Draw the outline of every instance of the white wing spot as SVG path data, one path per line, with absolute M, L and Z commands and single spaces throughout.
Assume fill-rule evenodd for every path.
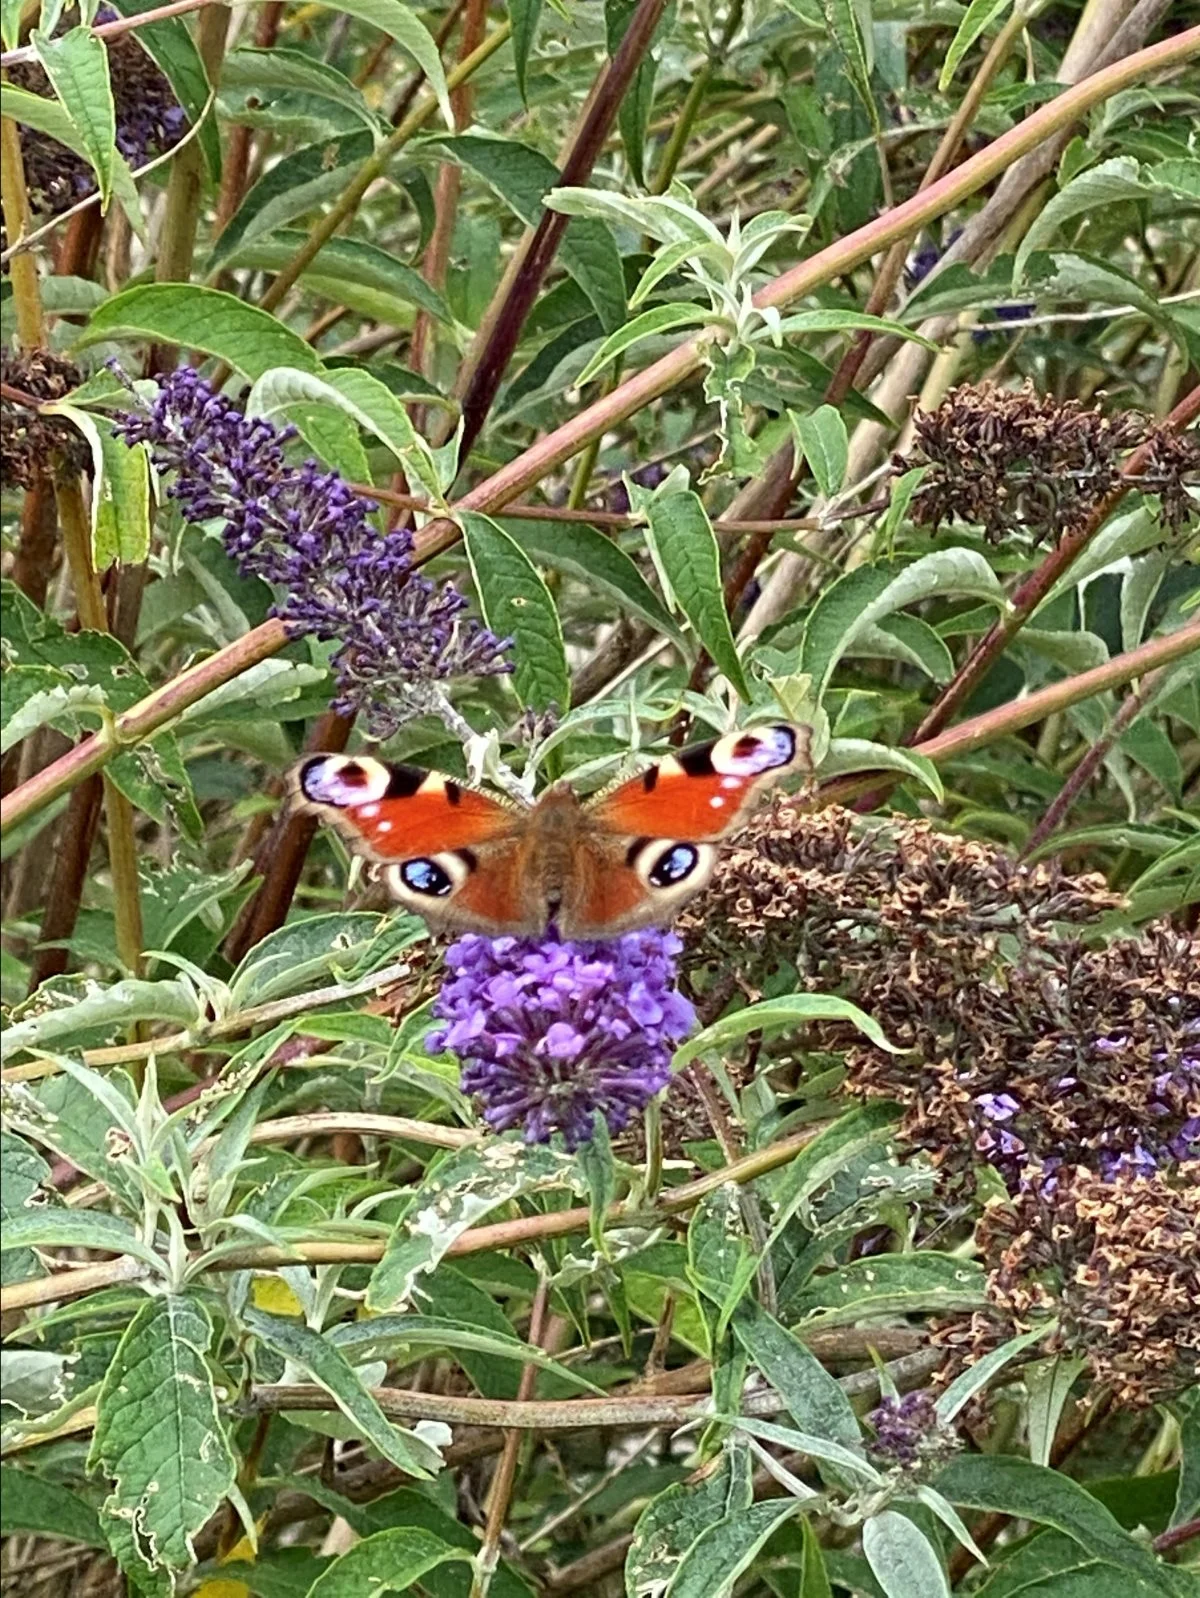
M 733 790 L 742 787 L 742 780 L 735 777 L 723 777 L 720 786 L 726 790 Z
M 715 796 L 709 800 L 710 808 L 718 809 L 723 808 L 727 802 L 722 796 Z
M 379 814 L 380 806 L 378 803 L 371 803 L 362 807 L 361 814 L 364 818 L 369 819 L 374 817 Z
M 385 833 L 390 832 L 393 828 L 393 822 L 385 820 L 379 823 L 377 830 L 380 833 Z

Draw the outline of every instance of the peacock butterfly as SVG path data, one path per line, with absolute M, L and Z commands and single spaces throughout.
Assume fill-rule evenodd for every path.
M 708 881 L 716 861 L 716 844 L 741 824 L 761 787 L 796 770 L 811 770 L 811 728 L 778 723 L 735 732 L 669 756 L 637 776 L 583 802 L 567 783 L 556 783 L 525 809 L 421 768 L 356 756 L 318 754 L 305 759 L 292 773 L 295 803 L 336 827 L 355 850 L 379 865 L 395 899 L 439 930 L 539 936 L 553 925 L 564 938 L 601 939 L 667 921 Z

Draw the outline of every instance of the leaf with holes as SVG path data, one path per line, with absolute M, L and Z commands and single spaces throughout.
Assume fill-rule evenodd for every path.
M 195 1561 L 193 1539 L 235 1486 L 236 1467 L 207 1360 L 213 1333 L 208 1311 L 198 1299 L 171 1293 L 148 1301 L 133 1319 L 121 1339 L 97 1398 L 95 1429 L 89 1459 L 89 1468 L 102 1470 L 112 1487 L 104 1512 L 128 1524 L 138 1556 L 147 1568 L 179 1568 Z

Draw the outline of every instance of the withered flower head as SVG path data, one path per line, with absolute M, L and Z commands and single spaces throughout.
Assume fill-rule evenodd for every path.
M 116 116 L 116 146 L 134 170 L 176 146 L 187 130 L 187 117 L 169 81 L 131 32 L 106 41 L 111 86 Z M 37 214 L 53 215 L 77 202 L 96 188 L 95 174 L 86 160 L 47 135 L 22 124 L 19 131 L 30 208 Z M 16 64 L 8 70 L 10 82 L 44 98 L 54 98 L 45 73 L 37 62 Z M 109 7 L 101 7 L 95 18 L 96 24 L 115 21 L 118 14 Z
M 1150 423 L 1132 412 L 1114 415 L 1035 391 L 1030 381 L 1021 390 L 1005 390 L 990 384 L 957 387 L 934 412 L 918 413 L 915 420 L 916 447 L 909 458 L 897 457 L 898 470 L 924 464 L 929 467 L 911 503 L 913 520 L 934 529 L 955 519 L 979 525 L 987 539 L 996 544 L 1019 532 L 1034 541 L 1055 540 L 1082 524 L 1118 482 L 1123 455 L 1143 439 Z
M 77 471 L 86 469 L 91 459 L 88 443 L 66 418 L 43 415 L 32 406 L 4 397 L 0 401 L 0 429 L 3 480 L 8 484 L 28 489 L 49 466 L 57 454 L 67 466 Z M 82 373 L 73 362 L 48 350 L 36 349 L 17 353 L 0 348 L 0 376 L 5 386 L 45 404 L 62 398 L 82 381 Z
M 1014 1190 L 1029 1171 L 1054 1161 L 1080 1163 L 1105 1175 L 1193 1158 L 1200 1135 L 1200 941 L 1162 925 L 1094 950 L 1083 945 L 1091 923 L 1119 902 L 1098 876 L 1070 877 L 1051 861 L 1027 867 L 989 845 L 940 833 L 927 822 L 857 817 L 843 810 L 808 817 L 782 799 L 752 821 L 719 864 L 710 888 L 681 918 L 693 974 L 733 970 L 752 991 L 784 960 L 815 990 L 843 994 L 876 1019 L 905 1055 L 886 1054 L 847 1027 L 812 1028 L 817 1045 L 843 1050 L 850 1093 L 898 1101 L 905 1111 L 900 1132 L 910 1146 L 925 1149 L 945 1173 L 962 1175 L 989 1163 Z
M 976 1232 L 988 1275 L 990 1310 L 977 1314 L 968 1325 L 941 1329 L 938 1339 L 978 1356 L 1017 1333 L 1054 1318 L 1058 1324 L 1049 1349 L 1086 1358 L 1093 1380 L 1112 1385 L 1117 1404 L 1144 1405 L 1184 1390 L 1200 1375 L 1200 1162 L 1181 1166 L 1175 1174 L 1122 1172 L 1111 1180 L 1081 1167 L 1064 1166 L 1033 1181 L 1010 1203 L 989 1206 Z

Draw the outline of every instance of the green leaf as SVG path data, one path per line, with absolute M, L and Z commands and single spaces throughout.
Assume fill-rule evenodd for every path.
M 544 198 L 550 208 L 575 217 L 602 219 L 629 227 L 637 234 L 645 233 L 662 243 L 673 243 L 689 239 L 698 244 L 712 244 L 724 250 L 727 244 L 716 226 L 697 209 L 672 195 L 637 197 L 595 189 L 567 186 L 552 189 Z
M 413 11 L 396 0 L 338 0 L 337 11 L 358 17 L 385 32 L 416 62 L 436 96 L 443 117 L 447 125 L 453 129 L 454 122 L 445 76 L 436 42 L 428 30 Z
M 358 239 L 335 237 L 326 243 L 310 269 L 298 281 L 331 298 L 344 290 L 348 298 L 355 285 L 378 297 L 379 306 L 390 310 L 394 301 L 402 317 L 405 308 L 420 308 L 447 326 L 453 319 L 444 298 L 410 267 L 376 245 Z M 256 234 L 238 247 L 231 247 L 225 258 L 228 265 L 276 272 L 290 261 L 307 240 L 307 235 L 299 230 L 275 228 L 267 238 Z M 395 320 L 395 313 L 385 319 Z
M 1055 1531 L 1043 1531 L 1019 1542 L 1006 1557 L 993 1553 L 993 1574 L 977 1591 L 980 1598 L 1157 1598 L 1162 1589 L 1094 1556 L 1070 1538 Z M 1193 1598 L 1191 1585 L 1181 1590 L 1179 1598 Z M 1182 1570 L 1175 1579 L 1189 1581 Z
M 1130 199 L 1142 198 L 1147 193 L 1139 162 L 1132 156 L 1118 156 L 1088 168 L 1077 176 L 1047 202 L 1035 217 L 1018 248 L 1013 263 L 1012 287 L 1015 294 L 1021 284 L 1029 258 L 1037 250 L 1044 249 L 1066 223 L 1082 215 L 1098 215 L 1108 207 Z
M 60 1538 L 102 1549 L 107 1547 L 94 1510 L 73 1492 L 53 1480 L 40 1478 L 28 1471 L 5 1465 L 0 1468 L 0 1535 L 7 1536 L 23 1533 Z
M 467 133 L 437 141 L 450 156 L 470 167 L 492 187 L 527 227 L 536 228 L 559 176 L 558 168 L 540 151 L 518 141 L 489 134 Z M 626 308 L 622 262 L 612 237 L 602 222 L 587 219 L 573 222 L 562 237 L 557 253 L 562 265 L 588 297 L 605 331 L 613 331 L 623 324 Z
M 676 328 L 707 323 L 714 319 L 714 312 L 703 306 L 669 303 L 652 307 L 641 313 L 609 335 L 588 362 L 576 380 L 576 386 L 581 387 L 589 382 L 609 363 L 641 340 L 662 334 Z
M 767 1249 L 771 1247 L 794 1215 L 803 1211 L 809 1200 L 847 1166 L 886 1144 L 895 1130 L 897 1111 L 885 1102 L 877 1102 L 848 1111 L 823 1130 L 795 1156 L 779 1179 L 776 1195 L 776 1211 Z M 817 1224 L 814 1218 L 805 1214 L 805 1224 L 812 1230 Z
M 0 1041 L 0 1058 L 25 1049 L 44 1049 L 50 1044 L 61 1043 L 93 1026 L 114 1022 L 128 1024 L 141 1020 L 169 1021 L 184 1029 L 204 1020 L 205 1003 L 185 979 L 174 978 L 156 982 L 128 979 L 103 987 L 92 981 L 77 1000 L 69 1006 L 41 1011 L 8 1027 Z
M 800 1511 L 796 1500 L 785 1498 L 754 1503 L 707 1527 L 684 1555 L 668 1590 L 669 1598 L 730 1598 L 737 1578 L 749 1569 L 765 1543 L 778 1526 Z
M 863 771 L 894 770 L 914 778 L 930 790 L 940 803 L 944 800 L 944 787 L 936 766 L 926 757 L 900 747 L 886 746 L 866 740 L 834 737 L 830 742 L 826 755 L 821 764 L 822 778 L 828 778 Z
M 1146 316 L 1155 324 L 1177 335 L 1178 331 L 1168 308 L 1130 276 L 1081 254 L 1073 253 L 1054 254 L 1038 259 L 1048 261 L 1044 271 L 1034 270 L 1039 301 L 1051 305 L 1071 300 L 1132 307 Z
M 840 1445 L 856 1456 L 863 1454 L 858 1420 L 844 1391 L 806 1346 L 757 1303 L 749 1299 L 741 1302 L 733 1317 L 734 1332 L 749 1356 L 781 1397 L 796 1427 L 818 1439 Z
M 1046 1323 L 1008 1340 L 998 1348 L 992 1350 L 966 1369 L 949 1384 L 937 1400 L 936 1411 L 941 1425 L 948 1425 L 975 1394 L 983 1390 L 997 1373 L 1022 1351 L 1046 1337 L 1053 1328 L 1052 1323 Z
M 880 131 L 880 118 L 870 85 L 871 65 L 868 59 L 866 41 L 852 0 L 816 0 L 830 35 L 837 45 L 845 61 L 848 75 L 869 116 L 872 128 L 877 136 Z
M 1060 1418 L 1075 1381 L 1088 1364 L 1085 1358 L 1056 1355 L 1028 1364 L 1023 1372 L 1028 1398 L 1027 1427 L 1031 1460 L 1037 1465 L 1048 1466 Z
M 975 42 L 1008 7 L 1012 0 L 971 0 L 960 22 L 948 49 L 938 82 L 938 94 L 945 94 L 963 58 Z
M 422 1479 L 437 1474 L 441 1463 L 438 1454 L 413 1433 L 390 1422 L 343 1352 L 332 1341 L 299 1322 L 248 1307 L 241 1314 L 246 1328 L 273 1350 L 309 1373 L 327 1392 L 368 1443 L 399 1469 Z
M 209 177 L 215 186 L 220 183 L 222 168 L 220 133 L 216 117 L 204 115 L 210 96 L 210 83 L 201 56 L 183 17 L 171 17 L 138 27 L 133 36 L 166 76 L 191 125 L 201 124 L 196 139 L 203 153 Z M 146 11 L 159 8 L 159 0 L 112 0 L 113 8 L 123 17 L 139 16 Z
M 226 53 L 221 69 L 221 100 L 231 104 L 235 122 L 249 109 L 250 115 L 261 104 L 264 93 L 271 90 L 298 91 L 307 102 L 313 98 L 321 99 L 351 114 L 355 120 L 374 131 L 380 126 L 376 115 L 367 106 L 362 93 L 346 76 L 328 64 L 295 49 L 244 47 Z
M 507 10 L 512 24 L 512 44 L 516 82 L 523 103 L 527 103 L 527 64 L 542 11 L 542 0 L 508 0 Z
M 288 367 L 269 369 L 257 380 L 246 402 L 246 416 L 275 420 L 301 403 L 331 404 L 388 447 L 411 475 L 416 475 L 427 489 L 439 494 L 435 469 L 427 444 L 416 432 L 402 404 L 382 382 L 363 369 L 345 367 L 320 375 Z
M 399 1223 L 367 1288 L 366 1307 L 375 1314 L 394 1309 L 408 1299 L 419 1276 L 435 1267 L 460 1235 L 490 1211 L 520 1195 L 565 1187 L 582 1193 L 584 1180 L 573 1157 L 541 1145 L 525 1145 L 506 1139 L 491 1139 L 477 1147 L 469 1147 L 431 1169 L 413 1198 L 410 1216 Z
M 885 1510 L 868 1518 L 862 1529 L 863 1550 L 872 1570 L 888 1598 L 949 1598 L 950 1590 L 941 1559 L 926 1537 L 910 1519 L 895 1510 Z
M 883 1255 L 846 1264 L 811 1280 L 789 1303 L 789 1314 L 807 1329 L 853 1323 L 866 1316 L 931 1312 L 944 1313 L 982 1308 L 986 1302 L 984 1270 L 977 1262 L 931 1251 Z
M 821 1546 L 810 1520 L 806 1518 L 800 1523 L 803 1542 L 802 1567 L 800 1574 L 800 1588 L 796 1598 L 834 1598 Z
M 314 917 L 276 929 L 249 951 L 229 981 L 231 1009 L 239 1010 L 268 1002 L 306 988 L 335 971 L 343 980 L 359 965 L 381 930 L 382 916 L 369 912 L 340 912 Z
M 1180 1422 L 1180 1468 L 1176 1498 L 1170 1521 L 1172 1527 L 1186 1523 L 1200 1512 L 1200 1390 L 1193 1389 L 1190 1402 L 1184 1401 L 1184 1413 Z
M 632 75 L 618 109 L 618 127 L 633 183 L 645 187 L 645 157 L 646 135 L 653 104 L 659 52 L 656 48 L 665 33 L 669 33 L 673 16 L 670 5 L 663 7 L 650 42 Z M 615 57 L 637 10 L 637 0 L 605 0 L 604 8 L 606 40 L 609 56 Z
M 947 646 L 935 629 L 919 617 L 897 612 L 879 623 L 868 626 L 856 638 L 851 651 L 856 658 L 877 658 L 901 660 L 928 675 L 939 685 L 948 682 L 953 674 L 953 659 Z
M 139 338 L 161 341 L 219 357 L 252 382 L 273 366 L 290 366 L 309 371 L 318 371 L 320 363 L 311 346 L 270 314 L 223 291 L 196 285 L 164 283 L 138 285 L 112 297 L 96 310 L 78 343 L 83 346 L 112 339 Z
M 31 35 L 32 44 L 54 90 L 70 118 L 97 178 L 102 210 L 107 208 L 112 193 L 115 161 L 116 115 L 110 81 L 107 50 L 102 40 L 88 27 L 80 26 L 56 38 L 48 38 L 35 29 Z
M 139 1186 L 126 1161 L 112 1159 L 109 1138 L 114 1125 L 127 1130 L 135 1114 L 135 1093 L 129 1078 L 119 1068 L 106 1072 L 101 1080 L 124 1100 L 123 1108 L 115 1112 L 110 1102 L 101 1102 L 86 1079 L 86 1068 L 76 1065 L 76 1077 L 65 1072 L 44 1079 L 5 1107 L 14 1128 L 69 1161 L 73 1166 L 102 1183 L 122 1199 L 134 1213 L 140 1213 L 142 1202 Z
M 467 553 L 485 621 L 496 637 L 513 639 L 513 684 L 522 705 L 542 711 L 555 705 L 561 715 L 570 707 L 570 681 L 561 626 L 554 601 L 540 575 L 520 546 L 491 517 L 469 512 L 460 517 Z
M 82 137 L 65 108 L 61 103 L 4 81 L 0 88 L 0 108 L 5 116 L 54 140 L 82 158 L 87 160 L 87 150 Z
M 688 1277 L 699 1293 L 716 1307 L 719 1315 L 709 1316 L 712 1346 L 715 1350 L 724 1338 L 729 1318 L 754 1277 L 758 1263 L 758 1254 L 750 1248 L 742 1218 L 740 1193 L 736 1183 L 726 1183 L 702 1199 L 693 1214 L 688 1231 Z
M 674 640 L 682 648 L 686 648 L 683 637 L 673 618 L 627 554 L 614 541 L 586 523 L 507 518 L 499 516 L 496 523 L 538 563 L 577 579 L 614 601 L 624 611 L 629 611 Z
M 42 726 L 52 724 L 63 730 L 82 731 L 79 713 L 84 711 L 99 712 L 107 705 L 106 697 L 99 685 L 74 682 L 67 672 L 50 667 L 28 666 L 11 666 L 4 672 L 3 725 L 0 734 L 0 754 L 4 753 Z
M 724 1050 L 728 1045 L 758 1031 L 792 1030 L 811 1021 L 847 1021 L 868 1037 L 874 1045 L 892 1053 L 904 1052 L 890 1043 L 876 1022 L 850 1002 L 834 995 L 810 993 L 797 993 L 755 1003 L 720 1019 L 683 1044 L 675 1053 L 673 1067 L 676 1071 L 708 1050 Z
M 246 194 L 239 207 L 220 234 L 207 260 L 210 275 L 230 263 L 248 244 L 305 215 L 344 190 L 351 175 L 373 152 L 374 140 L 370 132 L 358 131 L 303 146 L 284 155 L 259 178 Z M 279 360 L 266 363 L 304 366 L 303 362 Z
M 648 520 L 652 548 L 668 585 L 707 652 L 744 701 L 749 702 L 752 696 L 737 649 L 724 602 L 717 542 L 703 504 L 691 490 L 643 497 L 639 502 Z
M 789 410 L 788 415 L 796 438 L 797 456 L 806 460 L 822 496 L 827 499 L 837 494 L 843 483 L 848 462 L 849 441 L 845 423 L 836 406 L 825 404 L 808 415 Z
M 217 1406 L 217 1398 L 207 1359 L 213 1330 L 206 1307 L 194 1298 L 168 1294 L 149 1300 L 133 1319 L 119 1344 L 99 1393 L 89 1468 L 100 1468 L 113 1484 L 105 1514 L 129 1522 L 138 1553 L 148 1567 L 183 1567 L 195 1562 L 194 1538 L 235 1485 L 236 1464 Z
M 0 1239 L 0 1249 L 6 1252 L 29 1247 L 79 1247 L 126 1255 L 161 1270 L 164 1262 L 141 1239 L 132 1225 L 120 1217 L 103 1212 L 49 1205 L 33 1210 L 27 1210 L 9 1220 Z
M 1017 1457 L 994 1455 L 966 1455 L 955 1460 L 935 1479 L 935 1488 L 957 1506 L 1000 1513 L 1049 1525 L 1075 1539 L 1091 1553 L 1135 1575 L 1142 1576 L 1165 1595 L 1173 1591 L 1154 1558 L 1125 1533 L 1110 1513 L 1078 1483 L 1062 1474 Z
M 937 348 L 924 335 L 903 324 L 857 312 L 831 310 L 797 312 L 782 318 L 778 330 L 781 334 L 808 333 L 866 330 L 915 342 L 931 350 Z
M 5 1229 L 13 1222 L 29 1212 L 29 1203 L 49 1173 L 49 1167 L 37 1152 L 17 1136 L 6 1130 L 0 1132 L 0 1221 Z M 7 1285 L 45 1274 L 32 1250 L 6 1250 L 0 1258 L 0 1284 Z
M 387 1529 L 364 1538 L 330 1564 L 308 1589 L 307 1598 L 361 1598 L 368 1593 L 374 1598 L 385 1593 L 409 1591 L 428 1572 L 445 1563 L 472 1560 L 469 1551 L 453 1547 L 423 1528 L 406 1526 Z
M 808 616 L 803 637 L 800 670 L 812 676 L 817 699 L 823 697 L 837 663 L 848 650 L 860 632 L 907 605 L 931 598 L 960 593 L 1002 604 L 1003 590 L 983 555 L 960 547 L 934 552 L 911 562 L 883 562 L 849 571 L 826 588 Z
M 657 1598 L 666 1591 L 684 1556 L 710 1526 L 750 1507 L 754 1497 L 748 1451 L 743 1439 L 733 1439 L 726 1443 L 714 1469 L 698 1481 L 673 1483 L 649 1503 L 637 1521 L 625 1566 L 625 1587 L 627 1598 Z
M 114 564 L 137 565 L 146 559 L 150 545 L 150 503 L 149 452 L 147 444 L 128 445 L 115 435 L 111 419 L 62 402 L 46 410 L 69 418 L 89 440 L 93 466 L 91 505 L 93 564 L 100 573 Z
M 498 1330 L 500 1322 L 509 1327 L 501 1311 L 497 1323 L 485 1328 L 439 1314 L 378 1315 L 333 1327 L 328 1338 L 338 1349 L 355 1351 L 356 1363 L 395 1357 L 397 1350 L 416 1348 L 483 1354 L 492 1359 L 533 1365 L 553 1373 L 570 1387 L 595 1394 L 604 1391 L 507 1330 Z M 420 1290 L 421 1296 L 439 1299 L 440 1270 Z M 473 1287 L 469 1280 L 451 1271 L 458 1281 L 460 1293 Z M 494 1299 L 483 1296 L 495 1309 Z

